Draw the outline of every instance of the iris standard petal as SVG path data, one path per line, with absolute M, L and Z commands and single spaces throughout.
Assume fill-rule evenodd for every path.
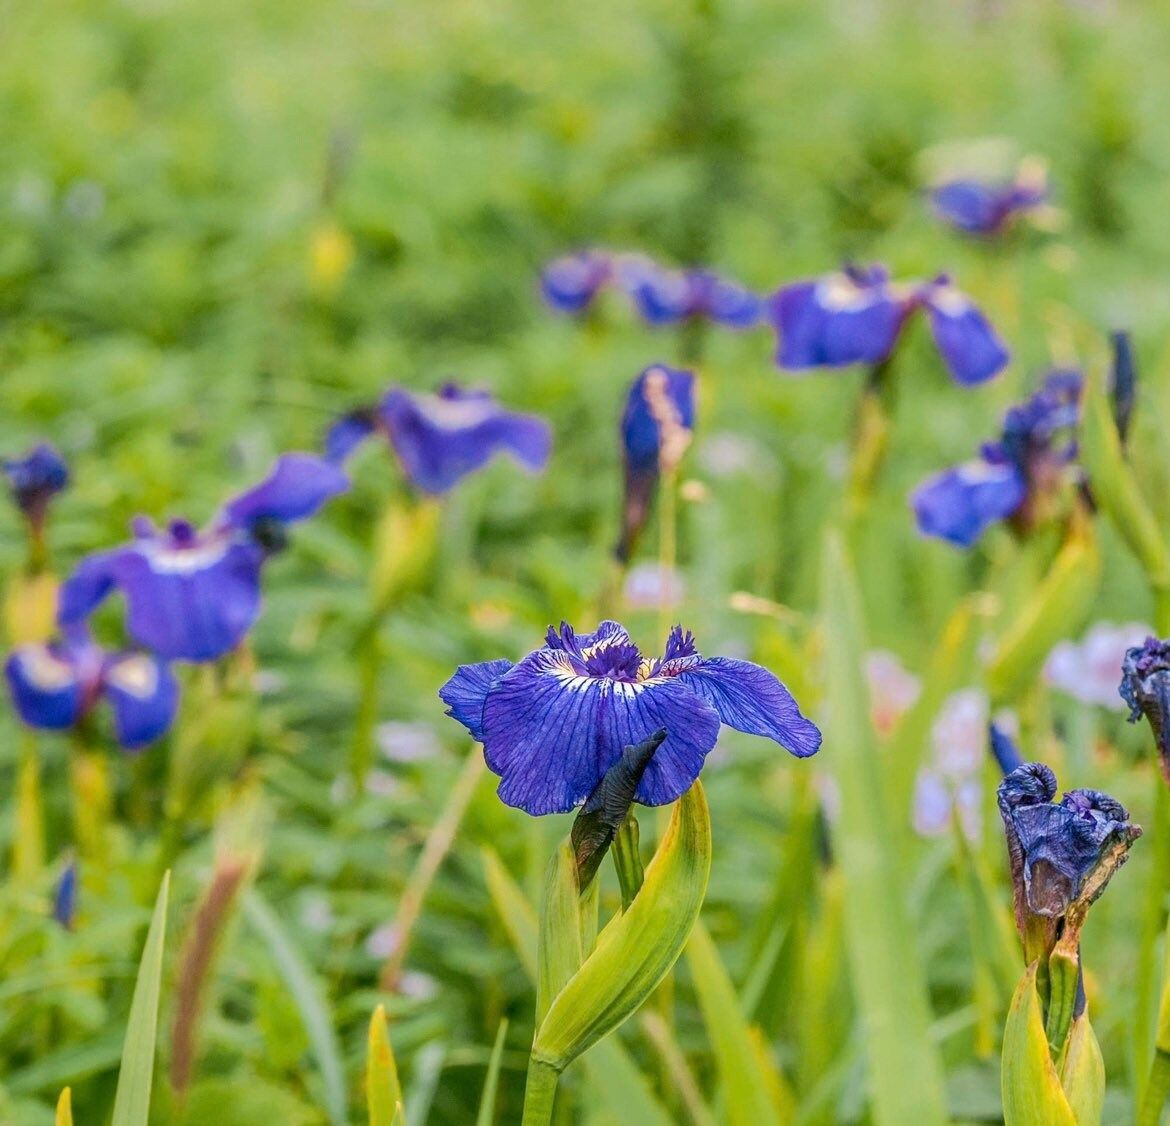
M 757 294 L 717 276 L 711 275 L 705 287 L 701 306 L 712 321 L 731 328 L 750 328 L 759 322 L 763 311 L 763 302 Z
M 944 470 L 928 480 L 916 490 L 911 501 L 920 531 L 965 548 L 972 546 L 992 523 L 1007 518 L 1019 508 L 1027 496 L 1027 484 L 1019 471 L 1013 464 L 993 464 L 977 461 Z
M 933 338 L 950 373 L 957 382 L 966 385 L 978 384 L 995 376 L 1006 366 L 1010 358 L 1008 351 L 985 316 L 961 293 L 949 285 L 932 285 L 926 292 L 925 300 Z
M 207 661 L 219 658 L 236 647 L 254 622 L 260 609 L 260 572 L 265 553 L 257 544 L 214 538 L 191 547 L 170 547 L 159 541 L 143 541 L 120 556 L 117 568 L 117 583 L 127 597 L 127 630 L 136 642 L 167 660 Z
M 349 485 L 348 476 L 336 465 L 315 455 L 304 453 L 287 453 L 278 458 L 267 476 L 261 483 L 230 501 L 223 510 L 223 520 L 232 526 L 242 528 L 258 520 L 272 520 L 287 523 L 305 519 L 318 510 L 328 499 L 345 491 Z
M 20 647 L 10 655 L 5 664 L 5 673 L 17 713 L 26 724 L 36 728 L 59 730 L 74 726 L 79 720 L 85 705 L 85 688 L 76 666 L 58 646 L 38 644 Z
M 177 709 L 179 690 L 177 680 L 167 665 L 147 654 L 127 654 L 110 659 L 103 673 L 103 688 L 112 708 L 117 742 L 126 750 L 136 750 L 160 738 L 171 726 Z
M 482 741 L 483 710 L 487 694 L 493 685 L 502 675 L 513 667 L 513 662 L 505 659 L 498 659 L 479 663 L 460 666 L 439 691 L 439 696 L 448 706 L 447 714 L 462 724 L 476 741 Z
M 639 786 L 636 799 L 644 804 L 662 804 L 676 799 L 693 783 L 718 736 L 719 718 L 714 709 L 684 685 L 668 678 L 634 682 L 576 674 L 564 651 L 545 649 L 529 655 L 496 683 L 488 695 L 483 712 L 484 750 L 489 767 L 502 778 L 498 793 L 504 802 L 536 815 L 570 810 L 585 800 L 626 746 L 636 744 L 663 727 L 670 732 Z
M 712 705 L 723 723 L 739 731 L 773 739 L 795 756 L 806 757 L 816 754 L 823 737 L 816 725 L 803 716 L 793 696 L 782 682 L 768 669 L 748 661 L 719 657 L 704 660 L 678 675 L 677 680 L 687 686 Z
M 911 307 L 908 303 L 893 296 L 884 282 L 859 284 L 846 274 L 784 287 L 771 298 L 768 306 L 770 317 L 781 337 L 777 362 L 782 367 L 796 370 L 824 366 L 841 366 L 857 363 L 878 363 L 888 359 Z

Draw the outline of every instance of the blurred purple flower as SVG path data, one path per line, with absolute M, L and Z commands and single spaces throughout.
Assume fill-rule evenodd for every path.
M 1045 679 L 1057 690 L 1084 703 L 1119 710 L 1125 706 L 1118 693 L 1118 680 L 1127 652 L 1132 648 L 1140 645 L 1150 633 L 1149 628 L 1139 623 L 1116 625 L 1112 623 L 1098 623 L 1088 630 L 1080 642 L 1064 641 L 1056 645 L 1049 655 L 1044 668 Z
M 1043 164 L 1036 161 L 1028 161 L 1023 163 L 1015 178 L 1009 181 L 990 182 L 968 177 L 956 178 L 937 184 L 929 190 L 929 200 L 937 217 L 953 228 L 965 234 L 986 238 L 1001 235 L 1020 215 L 1036 210 L 1047 203 L 1050 194 Z
M 850 266 L 838 273 L 785 286 L 768 299 L 767 314 L 779 335 L 778 366 L 793 370 L 858 364 L 881 365 L 890 360 L 910 316 L 920 309 L 925 310 L 934 342 L 950 374 L 960 384 L 973 385 L 994 377 L 1007 365 L 1010 354 L 984 315 L 943 274 L 926 283 L 893 284 L 885 267 L 876 265 L 867 268 Z
M 178 684 L 168 666 L 152 655 L 132 652 L 107 653 L 97 646 L 82 625 L 68 628 L 61 640 L 43 644 L 30 644 L 17 647 L 6 660 L 5 673 L 12 701 L 22 721 L 33 728 L 63 730 L 79 726 L 103 698 L 111 706 L 117 743 L 127 750 L 138 750 L 162 736 L 174 720 L 179 694 Z
M 591 304 L 611 275 L 611 257 L 603 252 L 592 250 L 585 250 L 557 258 L 547 265 L 541 275 L 541 292 L 550 306 L 558 311 L 571 314 L 583 313 Z
M 42 442 L 21 458 L 3 459 L 0 464 L 7 479 L 13 501 L 26 518 L 36 534 L 42 530 L 48 506 L 53 497 L 67 487 L 70 477 L 67 465 L 53 446 Z
M 1040 391 L 1006 413 L 1000 439 L 983 445 L 979 459 L 944 470 L 920 485 L 911 499 L 920 531 L 964 548 L 972 546 L 992 523 L 1010 519 L 1022 530 L 1028 530 L 1045 515 L 1045 509 L 1064 480 L 1068 466 L 1076 459 L 1076 446 L 1071 434 L 1078 421 L 1082 376 L 1074 371 L 1056 371 L 1048 375 Z
M 67 931 L 73 930 L 77 910 L 78 872 L 76 860 L 71 858 L 67 863 L 54 889 L 53 904 L 53 917 L 60 926 Z
M 488 767 L 501 777 L 500 800 L 534 815 L 568 811 L 585 800 L 624 751 L 665 727 L 668 733 L 637 787 L 635 801 L 656 806 L 675 800 L 693 784 L 724 723 L 740 731 L 770 738 L 801 758 L 814 754 L 820 746 L 821 733 L 800 711 L 789 691 L 770 671 L 746 661 L 700 656 L 690 633 L 674 627 L 662 658 L 644 658 L 620 624 L 605 620 L 594 633 L 578 635 L 566 623 L 548 632 L 545 645 L 514 665 L 504 659 L 460 667 L 439 692 L 451 715 L 482 743 Z
M 116 588 L 124 594 L 127 605 L 127 629 L 133 640 L 167 660 L 209 661 L 235 649 L 256 620 L 260 607 L 260 577 L 264 561 L 285 545 L 287 525 L 307 518 L 349 485 L 341 469 L 313 455 L 292 452 L 278 458 L 265 481 L 228 502 L 208 529 L 200 531 L 185 520 L 174 520 L 162 531 L 143 517 L 134 521 L 135 539 L 128 545 L 85 557 L 61 588 L 58 617 L 62 627 L 81 622 Z
M 553 440 L 548 423 L 537 416 L 505 411 L 487 391 L 464 389 L 453 383 L 446 383 L 434 394 L 413 394 L 395 386 L 388 391 L 377 406 L 353 411 L 334 424 L 326 438 L 326 458 L 335 463 L 343 462 L 362 440 L 376 432 L 387 439 L 408 479 L 423 493 L 444 494 L 465 476 L 485 466 L 498 451 L 508 452 L 527 469 L 537 473 L 547 465 Z

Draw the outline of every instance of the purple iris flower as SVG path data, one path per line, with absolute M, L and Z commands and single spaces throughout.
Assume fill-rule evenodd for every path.
M 210 661 L 226 654 L 239 644 L 259 614 L 261 569 L 268 558 L 285 545 L 286 525 L 308 518 L 329 499 L 347 489 L 349 480 L 340 468 L 312 454 L 292 453 L 279 457 L 265 481 L 229 501 L 209 527 L 201 531 L 185 520 L 174 520 L 162 531 L 145 518 L 135 519 L 132 543 L 84 558 L 60 590 L 58 620 L 64 626 L 82 621 L 116 588 L 124 594 L 127 604 L 127 631 L 136 642 L 167 660 Z
M 344 460 L 365 438 L 377 432 L 388 440 L 407 477 L 421 492 L 443 495 L 465 476 L 485 466 L 498 451 L 507 452 L 522 465 L 535 473 L 547 466 L 552 444 L 551 427 L 540 417 L 504 410 L 488 392 L 446 383 L 434 394 L 413 394 L 396 387 L 389 390 L 377 406 L 353 411 L 334 424 L 326 438 L 326 457 L 335 463 Z
M 1010 355 L 985 316 L 943 274 L 927 283 L 894 284 L 883 266 L 849 267 L 839 273 L 782 287 L 767 303 L 767 314 L 779 335 L 778 366 L 793 370 L 861 364 L 880 365 L 890 360 L 910 316 L 919 309 L 925 310 L 934 342 L 951 376 L 962 385 L 973 385 L 992 378 L 1006 366 Z
M 817 752 L 822 738 L 816 726 L 803 716 L 788 689 L 768 670 L 747 661 L 700 656 L 690 632 L 674 627 L 661 658 L 645 658 L 619 623 L 604 620 L 594 633 L 578 635 L 567 623 L 548 631 L 545 645 L 515 664 L 503 659 L 460 667 L 439 692 L 449 711 L 483 745 L 487 765 L 502 779 L 498 792 L 502 801 L 536 815 L 568 811 L 586 800 L 627 746 L 636 745 L 663 728 L 668 734 L 649 763 L 635 793 L 635 801 L 651 806 L 673 802 L 693 784 L 717 738 L 721 723 L 747 733 L 771 738 L 801 758 Z
M 558 311 L 570 314 L 578 314 L 587 310 L 611 275 L 611 257 L 603 252 L 592 250 L 585 250 L 557 258 L 548 264 L 542 273 L 540 282 L 542 294 L 550 306 Z
M 674 469 L 690 441 L 695 421 L 695 382 L 693 373 L 659 364 L 645 369 L 635 380 L 630 389 L 621 422 L 624 469 L 624 494 L 622 531 L 616 554 L 623 563 L 629 560 L 638 536 L 646 524 L 661 468 Z
M 1051 372 L 1040 391 L 1022 404 L 1007 411 L 1000 440 L 983 445 L 979 458 L 942 471 L 919 486 L 911 499 L 920 531 L 965 548 L 972 546 L 992 523 L 1010 519 L 1024 531 L 1037 522 L 1047 501 L 1058 488 L 1076 457 L 1076 445 L 1070 434 L 1078 422 L 1082 376 L 1074 371 Z
M 985 238 L 1000 235 L 1022 214 L 1037 209 L 1047 202 L 1049 193 L 1043 169 L 1036 165 L 1024 165 L 1015 180 L 1008 182 L 989 182 L 965 177 L 943 182 L 930 189 L 929 198 L 933 210 L 941 220 L 962 233 Z
M 48 505 L 54 496 L 65 489 L 69 482 L 69 471 L 67 465 L 53 446 L 43 442 L 30 450 L 24 457 L 0 460 L 0 465 L 7 479 L 13 500 L 35 530 L 39 530 L 43 524 Z
M 647 323 L 656 326 L 676 324 L 686 320 L 704 318 L 730 328 L 749 328 L 757 323 L 763 311 L 763 304 L 759 296 L 707 269 L 676 270 L 668 269 L 638 254 L 618 258 L 614 267 L 614 283 L 629 297 L 638 312 Z
M 1154 737 L 1164 778 L 1170 785 L 1170 642 L 1149 636 L 1144 643 L 1128 650 L 1123 660 L 1119 693 L 1130 709 L 1129 722 L 1137 722 L 1144 715 L 1148 721 Z
M 171 726 L 178 702 L 179 686 L 167 664 L 150 654 L 138 652 L 107 653 L 94 643 L 84 625 L 66 629 L 60 641 L 20 646 L 10 654 L 4 668 L 12 700 L 21 719 L 31 727 L 50 730 L 63 730 L 78 727 L 104 698 L 111 707 L 117 741 L 126 750 L 137 750 L 158 739 Z

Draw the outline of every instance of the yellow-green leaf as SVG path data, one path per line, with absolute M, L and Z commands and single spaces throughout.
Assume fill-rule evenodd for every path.
M 1034 962 L 1025 972 L 1018 985 L 1010 1007 L 1005 1027 L 1002 1051 L 1001 1081 L 1005 1126 L 1076 1126 L 1076 1121 L 1051 1057 L 1035 983 L 1037 966 Z
M 701 784 L 697 781 L 674 806 L 670 824 L 646 872 L 644 885 L 628 910 L 612 919 L 599 936 L 595 950 L 555 998 L 537 1032 L 532 1058 L 558 1071 L 633 1014 L 668 973 L 685 946 L 705 896 L 711 858 L 711 831 L 709 813 Z
M 1061 1074 L 1061 1082 L 1075 1120 L 1078 1126 L 1098 1126 L 1101 1120 L 1105 1089 L 1105 1068 L 1099 1045 L 1086 1013 L 1073 1022 L 1068 1038 Z
M 538 969 L 536 1019 L 538 1028 L 556 996 L 582 965 L 585 958 L 582 942 L 582 915 L 574 852 L 567 837 L 558 846 L 549 864 L 542 901 L 538 943 Z
M 488 1068 L 477 1114 L 476 1126 L 491 1126 L 494 1120 L 499 1077 L 508 1025 L 506 1017 L 500 1021 Z
M 392 1126 L 396 1110 L 402 1099 L 402 1094 L 395 1059 L 389 1038 L 386 1014 L 383 1005 L 378 1005 L 371 1019 L 368 1032 L 368 1055 L 366 1081 L 366 1091 L 369 1126 Z
M 55 1126 L 73 1126 L 71 1088 L 65 1087 L 61 1093 L 56 1107 L 55 1120 Z
M 493 904 L 525 971 L 534 983 L 537 979 L 538 924 L 535 912 L 526 896 L 493 850 L 485 847 L 482 852 L 486 885 Z

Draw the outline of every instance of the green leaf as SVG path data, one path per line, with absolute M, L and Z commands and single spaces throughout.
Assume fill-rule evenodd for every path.
M 1061 1082 L 1075 1120 L 1079 1126 L 1097 1126 L 1101 1121 L 1105 1090 L 1105 1069 L 1100 1047 L 1087 1015 L 1083 1014 L 1074 1021 L 1068 1037 L 1061 1073 Z
M 508 1025 L 506 1017 L 500 1021 L 486 1076 L 476 1120 L 477 1126 L 491 1126 L 495 1117 L 495 1108 L 500 1071 Z
M 255 888 L 250 888 L 243 896 L 244 915 L 254 930 L 267 944 L 275 965 L 296 1004 L 320 1071 L 324 1089 L 325 1110 L 333 1126 L 343 1126 L 346 1122 L 346 1096 L 340 1050 L 319 983 L 271 907 Z
M 554 999 L 536 1034 L 532 1058 L 558 1071 L 632 1015 L 668 973 L 682 951 L 704 900 L 711 861 L 711 831 L 709 813 L 701 784 L 697 781 L 675 805 L 670 823 L 645 876 L 644 885 L 628 910 L 615 918 L 602 931 L 594 951 Z
M 695 926 L 687 946 L 686 955 L 703 1018 L 717 1062 L 724 1104 L 725 1121 L 730 1126 L 760 1126 L 781 1121 L 771 1096 L 776 1082 L 761 1069 L 749 1026 L 743 1015 L 733 984 L 705 927 L 701 922 Z
M 403 1099 L 395 1059 L 389 1039 L 385 1007 L 378 1004 L 371 1019 L 368 1034 L 368 1052 L 366 1089 L 369 1126 L 392 1126 L 396 1111 Z
M 1051 1057 L 1036 987 L 1037 964 L 1033 962 L 1026 970 L 1015 991 L 1006 1021 L 1002 1050 L 1001 1083 L 1005 1126 L 1076 1126 L 1076 1122 Z
M 482 851 L 486 885 L 493 904 L 506 930 L 524 969 L 533 982 L 537 981 L 538 939 L 538 926 L 536 914 L 525 894 L 504 866 L 495 852 L 485 847 Z
M 1042 581 L 998 644 L 987 672 L 987 681 L 993 704 L 1008 703 L 1018 698 L 1037 677 L 1047 655 L 1058 641 L 1072 633 L 1088 613 L 1100 584 L 1101 559 L 1091 526 L 1085 521 L 1073 530 Z
M 575 855 L 570 841 L 566 838 L 558 846 L 549 864 L 542 901 L 538 943 L 538 967 L 536 1020 L 538 1027 L 556 996 L 582 965 L 585 957 L 582 942 L 582 916 Z
M 827 710 L 831 722 L 826 733 L 826 762 L 833 767 L 841 796 L 841 812 L 835 833 L 844 881 L 845 935 L 848 958 L 866 1037 L 872 1113 L 879 1126 L 926 1126 L 947 1121 L 941 1061 L 929 1034 L 930 1016 L 923 965 L 909 922 L 882 771 L 869 724 L 869 702 L 858 658 L 866 649 L 859 592 L 839 536 L 832 533 L 827 541 L 823 565 L 822 591 L 825 638 Z
M 170 877 L 169 871 L 163 876 L 142 956 L 133 995 L 121 1062 L 111 1126 L 145 1126 L 148 1120 L 154 1065 Z

